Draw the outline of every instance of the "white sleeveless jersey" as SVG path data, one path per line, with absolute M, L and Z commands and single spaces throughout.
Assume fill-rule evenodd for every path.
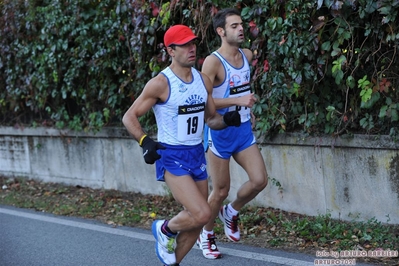
M 213 88 L 213 98 L 230 98 L 243 96 L 251 93 L 250 78 L 250 68 L 249 63 L 245 55 L 241 49 L 239 49 L 243 59 L 243 64 L 240 68 L 236 68 L 228 63 L 221 54 L 216 51 L 212 53 L 218 57 L 222 64 L 224 68 L 225 72 L 225 77 L 224 81 L 220 85 Z M 222 115 L 228 111 L 238 110 L 241 116 L 241 122 L 243 123 L 250 120 L 250 113 L 251 109 L 247 107 L 235 106 L 230 106 L 232 107 L 217 110 Z
M 167 78 L 169 87 L 169 96 L 165 103 L 157 103 L 153 108 L 158 128 L 158 141 L 171 145 L 196 145 L 202 143 L 202 134 L 204 127 L 204 118 L 205 106 L 208 94 L 201 75 L 198 71 L 193 68 L 191 69 L 192 75 L 192 80 L 189 84 L 183 81 L 173 73 L 173 71 L 168 67 L 161 72 Z

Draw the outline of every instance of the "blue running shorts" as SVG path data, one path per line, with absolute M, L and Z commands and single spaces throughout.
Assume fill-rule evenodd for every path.
M 156 176 L 158 181 L 165 181 L 164 177 L 165 171 L 167 171 L 176 176 L 190 175 L 194 181 L 206 180 L 208 176 L 206 168 L 206 161 L 204 149 L 202 144 L 192 146 L 180 145 L 169 145 L 164 143 L 160 143 L 167 148 L 163 150 L 158 150 L 158 152 L 162 157 L 156 161 Z
M 216 130 L 208 129 L 208 148 L 217 156 L 224 159 L 228 159 L 234 154 L 246 149 L 256 143 L 256 139 L 252 131 L 251 120 L 243 123 L 238 127 L 230 126 L 224 129 L 220 130 Z

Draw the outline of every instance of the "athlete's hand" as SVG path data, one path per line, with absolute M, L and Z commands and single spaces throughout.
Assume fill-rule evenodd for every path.
M 163 145 L 158 142 L 156 142 L 149 137 L 147 136 L 146 135 L 142 141 L 142 145 L 141 146 L 143 150 L 143 155 L 144 159 L 147 164 L 154 164 L 156 160 L 160 159 L 161 157 L 157 152 L 158 149 L 166 149 Z
M 226 125 L 229 126 L 235 126 L 237 127 L 241 125 L 241 117 L 238 111 L 236 110 L 234 111 L 226 112 L 223 116 L 223 120 Z
M 256 98 L 254 93 L 253 93 L 239 97 L 236 98 L 238 102 L 235 104 L 238 106 L 244 106 L 250 108 L 252 108 L 255 103 L 257 102 L 257 98 Z

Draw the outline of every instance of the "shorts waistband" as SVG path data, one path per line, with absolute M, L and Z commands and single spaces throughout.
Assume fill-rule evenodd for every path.
M 202 150 L 202 143 L 200 143 L 196 145 L 172 145 L 161 142 L 159 143 L 161 144 L 165 147 L 169 149 L 180 150 L 194 149 L 200 147 Z

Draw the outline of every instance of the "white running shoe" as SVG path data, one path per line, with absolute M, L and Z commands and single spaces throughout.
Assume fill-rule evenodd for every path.
M 208 259 L 214 259 L 221 258 L 221 254 L 217 247 L 215 240 L 216 239 L 215 234 L 209 234 L 205 235 L 201 230 L 201 232 L 197 240 L 197 244 L 198 246 L 202 251 L 204 257 Z
M 175 254 L 176 242 L 174 237 L 169 237 L 163 233 L 162 234 L 161 228 L 164 222 L 164 220 L 155 220 L 152 224 L 152 232 L 154 236 L 156 241 L 155 245 L 156 253 L 158 257 L 162 263 L 168 265 L 172 265 L 176 263 L 176 258 Z
M 226 213 L 227 211 L 227 205 L 224 205 L 220 210 L 218 215 L 220 220 L 224 223 L 224 231 L 227 238 L 234 242 L 238 242 L 240 239 L 240 231 L 238 225 L 239 218 L 239 214 L 238 214 L 230 219 Z

